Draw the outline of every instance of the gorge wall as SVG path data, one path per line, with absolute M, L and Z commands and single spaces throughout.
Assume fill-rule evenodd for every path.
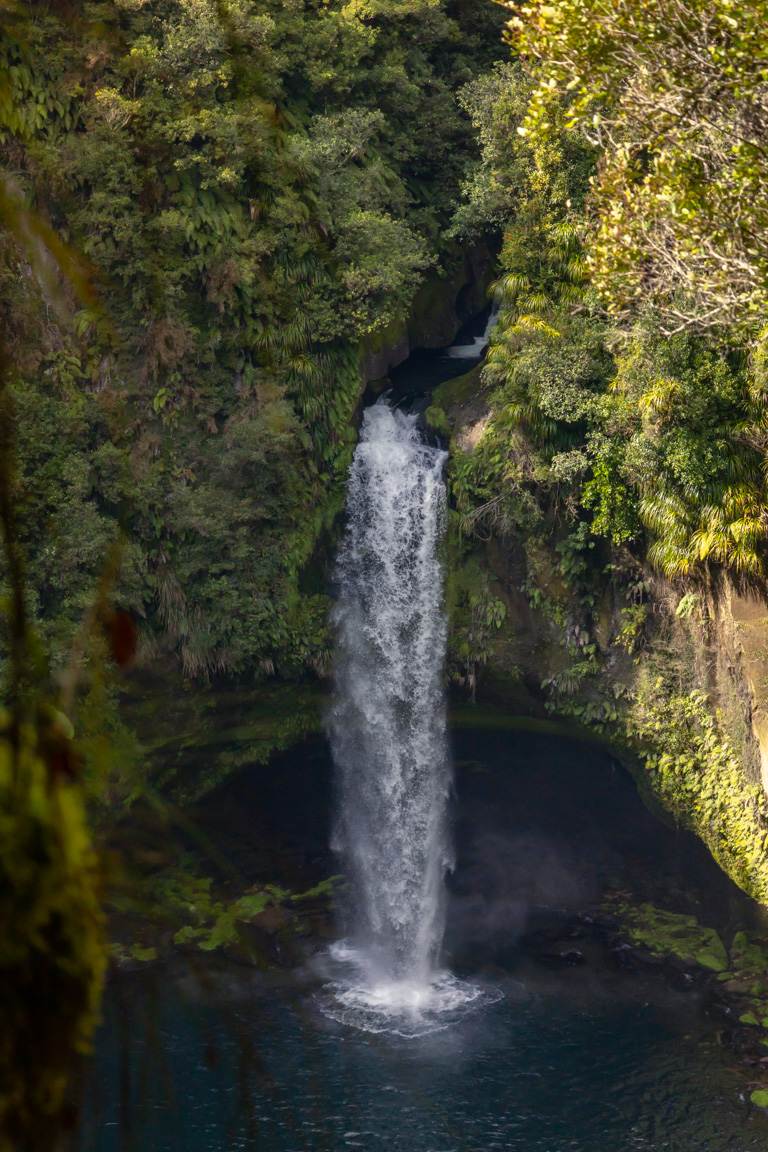
M 641 785 L 675 820 L 699 834 L 725 871 L 759 902 L 768 903 L 768 803 L 766 799 L 766 712 L 768 708 L 768 607 L 759 595 L 737 587 L 727 575 L 698 583 L 673 581 L 601 541 L 588 541 L 584 556 L 572 557 L 564 524 L 550 515 L 530 534 L 484 530 L 482 518 L 463 518 L 454 512 L 448 583 L 451 614 L 451 673 L 464 692 L 522 716 L 564 718 L 611 742 L 626 758 Z M 480 444 L 490 418 L 480 371 L 438 389 L 428 413 L 432 425 L 451 437 L 453 478 Z M 519 439 L 515 451 L 524 456 L 528 447 Z

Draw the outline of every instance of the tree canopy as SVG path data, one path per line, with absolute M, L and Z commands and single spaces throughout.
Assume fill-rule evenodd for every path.
M 768 176 L 768 45 L 765 37 L 766 5 L 750 0 L 661 0 L 651 5 L 638 0 L 568 0 L 556 3 L 540 0 L 521 6 L 509 25 L 512 43 L 533 76 L 534 92 L 519 132 L 545 140 L 561 122 L 582 134 L 600 156 L 593 180 L 592 213 L 588 258 L 594 283 L 615 313 L 623 317 L 651 304 L 658 311 L 664 331 L 707 330 L 727 325 L 753 336 L 763 328 L 768 288 L 768 217 L 763 190 Z

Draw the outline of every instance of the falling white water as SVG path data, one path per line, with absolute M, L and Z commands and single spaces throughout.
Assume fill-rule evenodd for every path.
M 380 402 L 367 410 L 348 485 L 348 528 L 338 561 L 339 598 L 336 616 L 338 647 L 335 709 L 332 720 L 332 747 L 340 777 L 341 799 L 337 836 L 355 891 L 355 941 L 365 949 L 373 970 L 383 979 L 407 978 L 424 983 L 433 972 L 443 932 L 443 878 L 449 860 L 445 825 L 449 780 L 443 676 L 446 634 L 438 545 L 444 521 L 446 496 L 442 475 L 446 454 L 421 442 L 415 419 Z
M 444 1027 L 452 1012 L 484 995 L 438 969 L 444 926 L 444 878 L 450 863 L 447 812 L 450 778 L 443 679 L 446 637 L 440 545 L 447 498 L 442 474 L 447 453 L 422 443 L 415 416 L 403 414 L 382 400 L 365 411 L 361 436 L 350 472 L 347 501 L 348 525 L 338 562 L 336 697 L 331 722 L 332 748 L 339 781 L 339 805 L 335 846 L 342 856 L 352 891 L 350 938 L 333 953 L 346 974 L 327 989 L 326 1014 L 371 1031 L 395 1031 L 409 1036 Z
M 483 334 L 473 338 L 472 343 L 463 345 L 459 344 L 450 346 L 445 353 L 449 358 L 460 359 L 479 359 L 485 351 L 490 341 L 491 334 L 498 320 L 499 310 L 499 305 L 495 301 L 489 313 Z

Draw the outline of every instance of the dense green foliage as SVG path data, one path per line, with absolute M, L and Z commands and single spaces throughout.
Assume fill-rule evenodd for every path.
M 66 1089 L 79 1054 L 86 1053 L 96 1021 L 107 959 L 101 869 L 85 819 L 83 793 L 66 769 L 71 749 L 72 727 L 64 716 L 50 708 L 14 734 L 12 714 L 0 712 L 0 1013 L 3 1023 L 0 1047 L 0 1147 L 4 1152 L 48 1150 L 55 1147 L 67 1103 Z
M 499 53 L 500 14 L 480 0 L 173 0 L 94 3 L 23 6 L 6 11 L 1 42 L 3 131 L 0 147 L 6 193 L 29 202 L 90 265 L 94 303 L 73 300 L 56 310 L 15 242 L 6 236 L 0 261 L 4 324 L 14 339 L 21 467 L 17 499 L 37 618 L 59 661 L 91 596 L 108 544 L 119 535 L 123 542 L 119 601 L 141 621 L 144 652 L 175 649 L 187 674 L 323 667 L 327 654 L 324 597 L 302 592 L 300 579 L 320 533 L 340 508 L 361 387 L 357 346 L 405 314 L 424 274 L 439 275 L 457 191 L 474 146 L 469 122 L 455 92 Z
M 630 715 L 630 732 L 644 751 L 645 766 L 655 790 L 667 809 L 701 836 L 720 865 L 746 891 L 763 904 L 768 903 L 768 868 L 766 862 L 766 845 L 768 841 L 768 802 L 761 785 L 746 781 L 738 756 L 708 709 L 706 697 L 701 692 L 676 693 L 662 680 L 646 676 L 641 679 Z
M 548 139 L 562 116 L 568 131 L 579 131 L 595 145 L 601 159 L 593 185 L 590 263 L 593 281 L 616 312 L 627 314 L 649 302 L 661 313 L 667 330 L 706 329 L 725 324 L 753 332 L 764 327 L 768 284 L 768 223 L 762 191 L 768 171 L 764 141 L 768 122 L 768 49 L 765 38 L 766 6 L 758 0 L 661 0 L 652 4 L 606 0 L 538 0 L 522 6 L 510 26 L 515 46 L 531 69 L 534 90 L 520 131 L 537 139 Z
M 122 733 L 103 672 L 107 653 L 123 664 L 133 648 L 132 619 L 140 622 L 143 655 L 174 652 L 187 675 L 320 669 L 326 660 L 326 605 L 321 582 L 306 573 L 320 534 L 340 508 L 360 394 L 359 345 L 404 320 L 422 278 L 443 275 L 455 198 L 474 146 L 470 123 L 456 100 L 456 91 L 498 53 L 500 20 L 481 0 L 103 0 L 29 4 L 0 3 L 0 526 L 2 530 L 0 667 L 9 708 L 0 712 L 0 914 L 3 1040 L 0 1046 L 0 1148 L 53 1149 L 65 1122 L 70 1079 L 95 1027 L 107 956 L 102 885 L 106 868 L 85 817 L 86 801 L 94 796 L 124 810 L 138 783 L 121 757 Z M 189 798 L 242 760 L 253 763 L 315 722 L 293 699 L 290 714 L 267 699 L 268 720 L 252 723 L 234 754 L 209 747 L 189 779 L 165 758 L 161 783 Z M 324 894 L 270 891 L 224 902 L 195 895 L 199 911 L 177 925 L 200 950 L 230 943 L 276 897 L 292 903 Z M 138 945 L 129 954 L 146 961 L 154 949 Z M 144 789 L 154 764 L 148 758 L 140 772 Z M 175 904 L 190 905 L 183 885 Z
M 459 504 L 468 515 L 509 527 L 530 515 L 530 493 L 572 524 L 650 561 L 669 576 L 701 576 L 721 567 L 762 586 L 766 577 L 768 506 L 764 465 L 766 402 L 758 297 L 768 284 L 755 253 L 751 275 L 757 296 L 732 301 L 703 319 L 718 272 L 733 285 L 721 247 L 737 259 L 738 237 L 718 237 L 709 213 L 716 211 L 744 236 L 766 234 L 755 214 L 746 218 L 718 201 L 714 185 L 721 180 L 743 205 L 760 209 L 750 190 L 754 167 L 730 167 L 726 175 L 695 161 L 692 138 L 727 135 L 727 123 L 707 121 L 705 100 L 676 69 L 700 50 L 686 20 L 698 27 L 696 13 L 679 3 L 663 28 L 646 6 L 592 3 L 524 7 L 513 22 L 513 41 L 524 57 L 471 85 L 464 100 L 480 131 L 484 160 L 469 184 L 458 222 L 465 231 L 503 220 L 502 316 L 484 377 L 494 391 L 491 421 L 475 453 L 455 467 Z M 713 48 L 731 103 L 722 99 L 721 114 L 750 122 L 762 92 L 761 58 L 731 43 L 753 35 L 757 16 L 751 5 L 721 5 L 735 60 L 728 69 Z M 672 109 L 689 97 L 700 117 L 682 142 L 673 133 L 681 118 L 652 113 L 666 102 L 655 86 L 664 81 Z M 615 174 L 628 137 L 639 141 L 644 163 Z M 660 246 L 686 269 L 676 281 L 660 263 Z M 707 233 L 714 247 L 682 253 L 683 237 L 695 248 L 699 233 Z M 695 263 L 699 256 L 713 267 L 711 285 Z M 637 62 L 645 59 L 658 62 L 652 75 Z M 653 182 L 663 166 L 671 184 Z M 716 39 L 719 15 L 706 32 Z
M 765 597 L 768 574 L 768 511 L 764 318 L 768 275 L 764 252 L 768 231 L 758 187 L 765 183 L 766 82 L 763 7 L 743 0 L 710 5 L 684 0 L 649 5 L 637 0 L 539 0 L 512 9 L 509 37 L 514 59 L 470 83 L 461 96 L 479 134 L 483 157 L 468 181 L 454 227 L 465 237 L 492 225 L 503 229 L 498 322 L 485 368 L 475 424 L 455 438 L 451 479 L 464 545 L 463 571 L 470 574 L 479 553 L 505 583 L 500 555 L 520 553 L 522 593 L 553 640 L 539 685 L 549 708 L 587 724 L 639 753 L 653 788 L 669 810 L 700 835 L 729 874 L 760 900 L 766 900 L 768 812 L 762 788 L 747 773 L 722 717 L 711 676 L 695 666 L 714 621 L 702 604 L 725 580 Z M 500 640 L 491 656 L 505 663 Z
M 498 64 L 500 15 L 488 0 L 89 0 L 30 5 L 0 4 L 0 286 L 3 329 L 0 452 L 13 440 L 19 466 L 2 469 L 1 495 L 13 510 L 0 591 L 18 596 L 0 652 L 4 657 L 23 621 L 8 713 L 0 716 L 1 913 L 5 1032 L 0 1127 L 28 1146 L 52 1147 L 73 1061 L 92 1032 L 106 959 L 98 859 L 83 815 L 88 771 L 107 764 L 97 784 L 112 804 L 132 798 L 135 783 L 118 762 L 115 719 L 98 657 L 113 600 L 140 622 L 143 656 L 174 653 L 186 675 L 295 673 L 328 665 L 327 604 L 318 543 L 340 510 L 362 385 L 358 354 L 402 323 L 424 278 L 445 275 L 452 247 L 501 230 L 500 318 L 481 383 L 477 425 L 456 445 L 451 465 L 454 522 L 448 571 L 452 676 L 474 697 L 480 671 L 509 642 L 509 541 L 522 542 L 522 593 L 558 638 L 560 658 L 541 670 L 547 705 L 633 747 L 666 807 L 701 836 L 727 872 L 763 902 L 768 901 L 768 806 L 675 647 L 686 625 L 652 622 L 654 568 L 676 582 L 677 619 L 704 630 L 697 597 L 724 573 L 764 594 L 767 580 L 768 237 L 764 200 L 768 86 L 764 5 L 746 0 L 554 0 L 511 6 L 513 62 Z M 254 764 L 316 723 L 316 702 L 267 696 L 234 741 L 214 713 L 193 715 L 187 741 L 184 706 L 169 708 L 143 771 L 182 802 L 200 796 L 240 763 Z M 266 887 L 239 895 L 215 892 L 204 876 L 168 874 L 148 897 L 173 912 L 176 946 L 205 951 L 244 945 L 262 914 L 316 895 Z M 41 690 L 47 651 L 80 728 L 75 747 L 70 723 Z M 680 919 L 653 915 L 653 935 L 679 943 Z M 140 938 L 125 955 L 143 962 L 158 955 L 154 940 Z M 24 590 L 40 646 L 22 610 L 21 556 L 29 578 Z M 726 963 L 707 934 L 704 964 Z M 430 411 L 442 433 L 450 429 L 439 399 Z

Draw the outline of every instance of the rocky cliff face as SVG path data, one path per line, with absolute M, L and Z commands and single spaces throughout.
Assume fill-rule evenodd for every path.
M 394 368 L 403 363 L 413 350 L 440 348 L 450 344 L 463 324 L 485 306 L 493 268 L 493 255 L 486 245 L 477 245 L 472 248 L 456 250 L 446 261 L 445 269 L 429 277 L 416 294 L 409 315 L 361 343 L 360 352 L 361 373 L 366 382 L 381 380 Z
M 768 902 L 768 606 L 726 580 L 714 577 L 709 584 L 675 584 L 659 576 L 646 563 L 596 540 L 586 540 L 584 553 L 575 559 L 566 551 L 563 525 L 545 513 L 535 530 L 494 533 L 457 526 L 450 552 L 449 594 L 453 633 L 452 674 L 474 693 L 524 715 L 554 715 L 578 723 L 624 749 L 639 778 L 677 821 L 699 834 L 728 874 L 756 899 Z M 480 441 L 487 414 L 478 373 L 437 390 L 429 415 L 433 425 L 450 438 L 455 470 Z
M 717 680 L 731 690 L 722 694 L 730 706 L 743 720 L 743 757 L 745 768 L 752 778 L 759 781 L 768 794 L 768 605 L 756 597 L 740 594 L 731 584 L 725 583 L 719 598 L 713 601 L 712 610 Z

